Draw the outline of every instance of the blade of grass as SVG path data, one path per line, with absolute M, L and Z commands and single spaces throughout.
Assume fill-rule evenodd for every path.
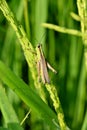
M 52 120 L 54 119 L 57 123 L 57 118 L 54 112 L 44 103 L 34 90 L 31 89 L 31 87 L 29 87 L 18 77 L 9 69 L 3 64 L 4 63 L 0 61 L 0 79 L 6 84 L 14 91 L 15 91 L 16 94 L 32 109 L 37 112 L 40 116 L 44 118 L 47 123 L 51 125 L 49 126 L 54 126 L 55 128 L 55 125 Z
M 20 45 L 19 44 L 15 44 L 17 40 L 16 37 L 15 33 L 10 25 L 9 25 L 6 31 L 6 34 L 3 46 L 3 50 L 1 54 L 1 59 L 3 59 L 7 65 L 11 66 L 11 68 L 15 69 L 15 71 L 16 73 L 21 74 L 21 69 L 22 65 L 21 62 L 17 62 L 20 61 L 17 59 L 22 59 L 21 54 Z M 14 11 L 16 14 L 18 20 L 21 21 L 23 13 L 23 0 L 21 0 L 17 6 L 14 10 Z M 8 57 L 10 58 L 7 58 Z
M 7 96 L 6 95 L 5 90 L 0 83 L 0 108 L 5 120 L 5 123 L 13 122 L 17 122 L 18 123 L 19 122 L 16 114 L 12 106 L 8 100 Z
M 87 130 L 87 109 L 86 111 L 83 124 L 82 127 L 82 129 L 80 130 Z
M 30 20 L 29 16 L 30 18 L 28 11 L 28 0 L 24 0 L 24 13 L 25 23 L 27 35 L 30 40 Z
M 75 107 L 74 113 L 74 117 L 72 125 L 73 125 L 73 127 L 77 125 L 77 124 L 81 124 L 82 121 L 84 116 L 84 112 L 86 97 L 86 71 L 84 58 L 82 59 L 82 63 L 81 68 L 82 66 L 79 78 L 78 87 L 76 101 L 76 103 L 74 107 Z
M 8 123 L 8 126 L 9 130 L 23 130 L 23 128 L 17 123 Z
M 45 39 L 45 38 L 44 36 L 42 40 L 41 37 L 42 37 L 45 31 L 45 30 L 42 26 L 41 28 L 41 23 L 46 22 L 47 16 L 48 11 L 47 13 L 48 9 L 48 1 L 46 0 L 42 1 L 44 0 L 36 0 L 35 9 L 35 28 L 34 26 L 35 32 L 35 37 L 38 38 L 39 41 L 41 39 L 42 43 L 44 43 Z

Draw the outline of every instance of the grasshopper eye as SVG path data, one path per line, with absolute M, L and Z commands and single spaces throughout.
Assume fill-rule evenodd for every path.
M 40 48 L 41 46 L 41 44 L 37 44 L 39 45 L 36 47 Z

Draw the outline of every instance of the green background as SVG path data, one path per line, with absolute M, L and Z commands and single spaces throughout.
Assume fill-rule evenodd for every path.
M 81 37 L 79 37 L 67 34 L 61 34 L 63 33 L 52 31 L 54 30 L 47 29 L 41 26 L 42 23 L 50 23 L 61 26 L 61 27 L 65 27 L 69 29 L 73 29 L 80 30 L 80 22 L 73 19 L 71 15 L 71 12 L 78 14 L 77 4 L 75 3 L 78 1 L 72 0 L 60 0 L 24 0 L 8 0 L 7 2 L 11 9 L 13 11 L 17 18 L 23 26 L 27 34 L 27 36 L 34 47 L 34 48 L 40 43 L 42 44 L 43 50 L 46 58 L 49 63 L 56 69 L 58 73 L 56 75 L 50 71 L 49 72 L 50 78 L 56 87 L 57 91 L 59 95 L 65 118 L 65 121 L 69 128 L 73 129 L 74 130 L 81 130 L 79 129 L 85 130 L 87 130 L 83 128 L 84 119 L 86 115 L 87 96 L 86 95 L 86 74 L 84 58 L 84 48 Z M 10 25 L 8 23 L 1 11 L 0 12 L 0 60 L 2 60 L 18 77 L 22 78 L 25 83 L 32 86 L 33 84 L 33 80 L 29 69 L 26 61 L 21 47 L 14 31 Z M 22 101 L 20 99 L 14 92 L 5 85 L 4 85 L 6 89 L 6 92 L 11 104 L 13 105 L 14 110 L 15 110 L 20 122 L 24 117 L 29 109 L 26 104 Z M 32 111 L 29 116 L 26 120 L 23 125 L 23 128 L 28 130 L 47 130 L 52 129 L 47 126 L 47 124 L 38 115 Z M 48 93 L 46 90 L 48 103 L 51 109 L 54 111 L 53 106 Z M 4 126 L 5 122 L 3 118 L 2 112 L 0 112 L 0 126 Z

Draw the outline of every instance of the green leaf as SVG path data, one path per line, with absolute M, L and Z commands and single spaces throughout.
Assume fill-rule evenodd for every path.
M 23 130 L 23 128 L 17 123 L 8 123 L 8 126 L 9 130 Z
M 0 127 L 0 130 L 23 130 L 23 128 L 17 123 L 9 123 L 7 124 L 8 128 Z
M 6 123 L 10 122 L 14 122 L 18 123 L 19 122 L 16 114 L 12 106 L 8 100 L 7 96 L 6 95 L 5 90 L 1 85 L 0 83 L 0 108 L 3 115 Z
M 46 105 L 38 95 L 36 92 L 37 91 L 32 90 L 31 87 L 30 87 L 27 85 L 18 77 L 8 68 L 6 67 L 2 61 L 0 61 L 0 79 L 12 89 L 24 102 L 36 112 L 43 118 L 44 118 L 47 123 L 50 124 L 51 127 L 55 127 L 57 125 L 55 125 L 57 121 L 57 117 L 55 113 Z

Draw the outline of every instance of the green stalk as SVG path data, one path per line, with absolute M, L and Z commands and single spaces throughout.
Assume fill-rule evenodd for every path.
M 24 13 L 25 23 L 27 35 L 30 40 L 30 25 L 29 21 L 28 8 L 28 0 L 24 0 Z
M 57 91 L 54 85 L 50 84 L 52 85 L 46 84 L 46 87 L 48 91 L 50 94 L 50 96 L 53 102 L 53 105 L 57 114 L 57 116 L 61 129 L 62 130 L 66 130 L 67 129 L 66 125 L 64 121 L 64 115 L 62 110 L 60 101 L 58 96 Z
M 72 29 L 68 29 L 64 27 L 60 27 L 60 26 L 48 23 L 43 23 L 42 25 L 43 27 L 51 29 L 62 33 L 69 34 L 81 37 L 82 35 L 82 33 L 80 31 Z
M 80 23 L 81 21 L 81 30 L 84 35 L 83 34 L 82 40 L 83 38 L 83 43 L 85 48 L 84 51 L 85 58 L 86 70 L 87 73 L 87 1 L 85 0 L 77 0 L 77 4 L 79 15 L 81 19 Z
M 18 123 L 19 121 L 17 116 L 14 110 L 7 97 L 6 94 L 5 90 L 2 85 L 0 81 L 0 109 L 2 113 L 6 124 L 12 122 Z

